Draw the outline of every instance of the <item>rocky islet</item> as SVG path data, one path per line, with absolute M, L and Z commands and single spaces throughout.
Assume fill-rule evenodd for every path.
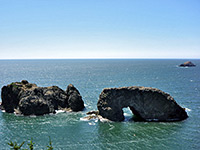
M 16 113 L 26 115 L 42 115 L 51 113 L 55 113 L 56 110 L 65 110 L 78 111 L 82 111 L 84 108 L 84 103 L 81 96 L 79 92 L 72 84 L 68 85 L 66 92 L 57 86 L 43 87 L 39 87 L 35 84 L 29 82 L 25 80 L 20 81 L 22 82 L 14 82 L 2 88 L 1 95 L 2 100 L 1 109 L 4 109 L 6 112 L 11 113 Z
M 180 121 L 186 119 L 188 116 L 184 108 L 180 107 L 172 97 L 168 94 L 158 89 L 149 87 L 133 86 L 132 87 L 112 88 L 107 88 L 103 90 L 99 97 L 99 100 L 97 106 L 99 111 L 99 115 L 112 121 L 124 121 L 123 108 L 129 107 L 132 112 L 134 115 L 137 121 L 168 121 L 166 122 L 175 121 Z
M 196 65 L 190 61 L 188 61 L 184 63 L 179 65 L 179 67 L 195 67 Z

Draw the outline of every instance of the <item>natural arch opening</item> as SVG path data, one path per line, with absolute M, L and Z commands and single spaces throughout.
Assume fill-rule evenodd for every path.
M 122 108 L 124 119 L 124 121 L 144 121 L 144 120 L 140 115 L 134 108 L 135 107 L 128 106 L 130 107 L 126 107 Z
M 129 107 L 133 114 L 132 120 L 137 121 L 144 121 L 144 120 L 138 112 L 138 111 L 135 110 L 134 107 L 130 106 Z
M 121 110 L 123 111 L 124 121 L 131 121 L 133 117 L 134 114 L 132 112 L 129 107 L 125 107 Z

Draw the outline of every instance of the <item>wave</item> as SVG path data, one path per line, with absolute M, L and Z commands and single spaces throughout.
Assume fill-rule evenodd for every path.
M 186 108 L 185 107 L 186 112 L 190 112 L 191 110 L 192 109 Z
M 63 110 L 55 110 L 56 114 L 62 113 L 66 112 Z

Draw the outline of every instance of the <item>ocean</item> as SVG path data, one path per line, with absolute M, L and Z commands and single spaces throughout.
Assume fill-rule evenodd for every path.
M 49 142 L 49 137 L 51 138 L 54 149 L 59 150 L 69 149 L 70 150 L 100 150 L 109 149 L 122 150 L 126 149 L 157 150 L 164 149 L 185 150 L 192 149 L 196 150 L 200 149 L 200 60 L 195 59 L 191 60 L 197 67 L 181 68 L 177 66 L 189 60 L 179 59 L 77 59 L 62 60 L 0 60 L 0 87 L 18 81 L 27 80 L 31 83 L 35 83 L 39 86 L 49 86 L 56 85 L 65 90 L 68 84 L 72 83 L 79 91 L 84 101 L 86 109 L 81 112 L 59 112 L 53 115 L 35 116 L 18 116 L 0 111 L 0 150 L 9 149 L 7 142 L 11 141 L 20 143 L 24 141 L 28 141 L 32 138 L 35 144 L 34 149 L 45 149 Z M 186 108 L 189 118 L 180 122 L 137 122 L 131 121 L 132 114 L 128 108 L 124 109 L 125 122 L 101 122 L 96 120 L 85 121 L 79 118 L 86 116 L 86 112 L 93 110 L 97 110 L 97 103 L 99 95 L 104 88 L 115 87 L 123 87 L 125 86 L 139 86 L 154 87 L 162 90 L 168 93 L 175 99 L 177 103 Z M 27 148 L 25 144 L 23 148 Z

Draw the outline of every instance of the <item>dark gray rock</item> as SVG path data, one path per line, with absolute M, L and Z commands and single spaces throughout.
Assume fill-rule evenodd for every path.
M 84 103 L 80 94 L 78 90 L 71 84 L 69 85 L 68 86 L 66 92 L 67 94 L 69 107 L 73 110 L 71 111 L 79 111 L 84 109 Z
M 90 111 L 85 114 L 89 115 L 93 115 L 91 114 L 98 115 L 99 115 L 99 111 L 93 110 L 95 111 Z
M 51 110 L 50 109 L 51 104 L 50 106 L 47 100 L 46 102 L 44 99 L 37 96 L 28 96 L 23 98 L 22 98 L 19 104 L 19 110 L 20 110 L 22 114 L 27 115 L 42 115 L 47 114 L 51 112 L 52 112 L 53 114 L 54 110 L 55 109 Z
M 79 111 L 83 110 L 84 106 L 84 103 L 81 96 L 79 92 L 74 86 L 70 84 L 68 87 L 72 87 L 68 89 L 70 90 L 69 91 L 65 91 L 56 86 L 46 87 L 39 87 L 35 84 L 28 83 L 28 81 L 24 80 L 21 81 L 23 82 L 15 82 L 3 87 L 1 93 L 2 103 L 0 108 L 5 110 L 6 112 L 11 113 L 15 112 L 20 113 L 24 115 L 41 115 L 51 113 L 55 113 L 56 110 L 66 110 Z
M 190 61 L 188 61 L 184 63 L 179 65 L 181 67 L 193 67 L 197 66 Z
M 123 110 L 121 109 L 128 107 L 129 107 L 138 121 L 180 121 L 186 119 L 188 116 L 184 109 L 185 108 L 180 107 L 170 95 L 158 89 L 154 88 L 147 87 L 133 86 L 133 87 L 111 88 L 104 89 L 100 95 L 97 105 L 99 111 L 99 115 L 112 121 L 123 121 L 124 119 Z

